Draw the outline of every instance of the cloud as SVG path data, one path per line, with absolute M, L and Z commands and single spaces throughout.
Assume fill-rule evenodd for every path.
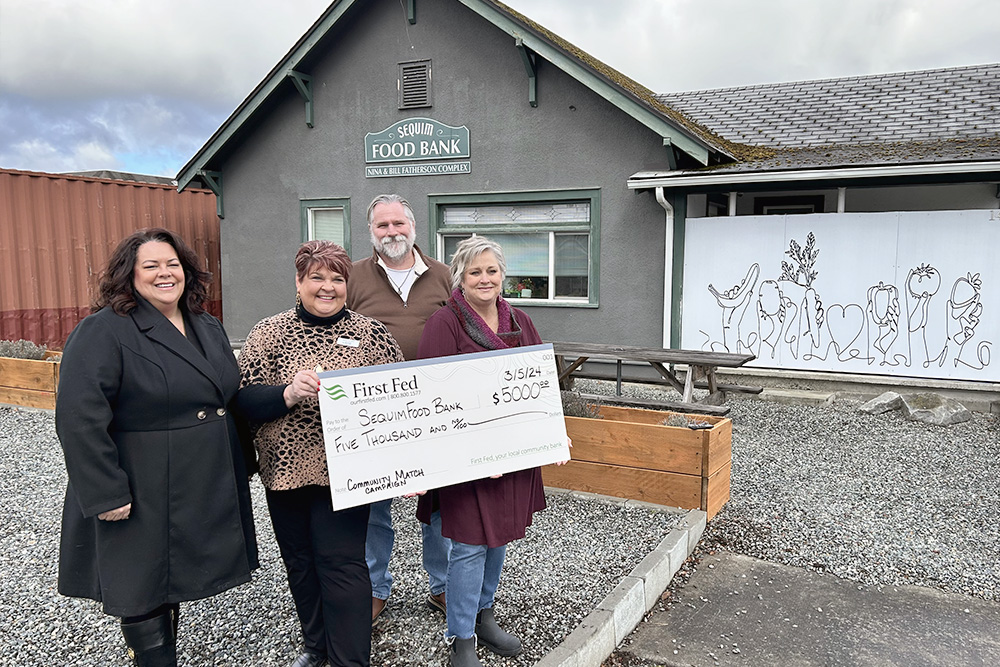
M 152 2 L 137 0 L 0 0 L 0 167 L 56 171 L 106 168 L 173 176 L 328 7 L 331 0 L 236 0 Z M 990 0 L 839 0 L 836 4 L 788 0 L 508 0 L 507 4 L 654 91 L 665 92 L 1000 62 L 999 20 Z
M 151 94 L 194 97 L 212 105 L 224 102 L 234 106 L 260 81 L 327 6 L 328 0 L 289 0 L 279 3 L 263 0 L 200 2 L 181 0 L 170 2 L 149 2 L 138 0 L 90 0 L 83 2 L 62 0 L 0 1 L 3 25 L 0 35 L 0 87 L 9 92 L 41 100 L 79 100 L 95 97 Z
M 0 137 L 0 167 L 45 171 L 117 169 L 172 177 L 326 9 L 330 0 L 247 0 L 204 3 L 185 0 L 158 3 L 141 0 L 0 0 Z
M 42 139 L 35 138 L 16 143 L 8 148 L 8 153 L 0 154 L 0 160 L 5 161 L 18 162 L 22 160 L 30 160 L 35 166 L 30 170 L 50 172 L 61 172 L 82 170 L 80 165 L 102 164 L 111 165 L 107 168 L 115 169 L 117 165 L 113 155 L 108 152 L 105 147 L 95 142 L 89 142 L 59 147 Z
M 172 177 L 214 131 L 227 110 L 222 107 L 208 108 L 183 100 L 145 95 L 137 98 L 110 98 L 85 101 L 60 101 L 44 105 L 20 96 L 8 96 L 0 105 L 0 166 L 54 172 L 99 169 L 112 169 Z
M 0 90 L 0 167 L 48 171 L 115 169 L 172 177 L 327 7 L 328 0 L 288 0 L 282 3 L 259 0 L 205 3 L 182 0 L 166 3 L 131 0 L 30 0 L 0 0 Z
M 509 0 L 508 4 L 657 93 L 970 65 L 1000 61 L 1000 41 L 996 37 L 999 22 L 991 0 L 841 0 L 835 4 L 794 0 L 623 0 L 612 4 L 602 0 Z

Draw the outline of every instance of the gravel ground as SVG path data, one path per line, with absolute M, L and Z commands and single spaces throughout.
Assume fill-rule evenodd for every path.
M 61 452 L 54 434 L 52 413 L 0 406 L 0 499 L 3 509 L 0 533 L 0 666 L 71 665 L 78 667 L 109 667 L 128 664 L 116 620 L 103 614 L 96 602 L 60 597 L 56 591 L 59 520 L 66 481 Z M 510 545 L 496 606 L 499 621 L 522 637 L 526 651 L 516 658 L 499 658 L 479 651 L 486 666 L 522 667 L 533 664 L 556 645 L 677 525 L 680 514 L 624 507 L 552 493 L 547 510 L 537 515 L 525 539 Z M 251 583 L 204 601 L 181 604 L 179 664 L 190 666 L 218 665 L 287 666 L 299 651 L 299 630 L 258 479 L 252 483 L 262 566 Z M 372 664 L 381 667 L 446 666 L 443 617 L 424 606 L 428 585 L 419 564 L 420 546 L 414 499 L 393 504 L 398 535 L 392 564 L 396 583 L 388 608 L 373 636 Z
M 827 407 L 787 405 L 735 396 L 730 399 L 733 428 L 731 499 L 708 525 L 699 547 L 704 550 L 718 548 L 772 562 L 800 567 L 875 586 L 917 585 L 989 600 L 1000 600 L 1000 424 L 996 416 L 976 412 L 970 421 L 945 428 L 907 420 L 897 411 L 875 416 L 859 412 L 859 401 L 838 401 Z M 672 395 L 650 385 L 626 385 L 622 393 L 649 398 Z M 580 382 L 581 392 L 614 393 L 611 382 Z
M 671 593 L 684 585 L 698 567 L 702 558 L 721 549 L 763 560 L 830 574 L 874 588 L 913 585 L 994 601 L 1000 600 L 1000 422 L 996 416 L 976 413 L 971 421 L 945 428 L 906 420 L 897 412 L 874 416 L 858 412 L 859 401 L 839 401 L 827 407 L 793 406 L 737 397 L 730 400 L 733 429 L 733 459 L 730 500 L 709 524 L 698 547 L 672 581 L 659 606 L 671 604 Z M 629 653 L 627 642 L 604 663 L 604 667 L 653 667 Z M 623 393 L 644 397 L 678 397 L 648 385 L 626 385 Z M 581 383 L 581 391 L 613 394 L 613 384 Z
M 909 421 L 896 412 L 875 416 L 858 413 L 859 401 L 818 408 L 743 401 L 734 408 L 733 498 L 711 523 L 702 544 L 770 561 L 822 572 L 873 586 L 917 585 L 989 600 L 1000 600 L 1000 424 L 995 416 L 976 413 L 971 421 L 946 428 Z
M 697 567 L 698 556 L 719 548 L 765 560 L 823 572 L 876 587 L 912 584 L 989 600 L 1000 600 L 1000 473 L 1000 426 L 996 417 L 976 413 L 972 421 L 945 428 L 907 421 L 895 412 L 873 417 L 858 412 L 859 402 L 840 402 L 828 407 L 791 406 L 737 398 L 731 402 L 734 426 L 731 500 L 709 525 L 697 551 L 684 570 Z M 0 621 L 8 629 L 0 641 L 0 665 L 124 665 L 123 648 L 114 620 L 103 615 L 95 603 L 63 598 L 55 593 L 58 522 L 65 476 L 50 413 L 0 408 L 0 498 L 5 509 L 0 529 Z M 673 515 L 552 495 L 549 510 L 538 515 L 526 539 L 511 546 L 497 603 L 498 617 L 523 637 L 527 651 L 515 660 L 484 656 L 486 665 L 529 666 L 557 644 L 677 522 Z M 262 565 L 253 583 L 214 598 L 182 606 L 181 665 L 287 665 L 298 650 L 298 629 L 258 485 L 254 482 Z M 398 581 L 383 621 L 373 637 L 373 666 L 445 665 L 442 618 L 422 605 L 427 586 L 419 566 L 419 537 L 411 500 L 395 506 L 399 530 L 393 568 Z M 647 396 L 663 393 L 647 386 L 626 385 L 626 392 Z M 616 654 L 607 665 L 636 664 L 625 654 Z M 584 391 L 606 391 L 608 386 L 595 383 Z

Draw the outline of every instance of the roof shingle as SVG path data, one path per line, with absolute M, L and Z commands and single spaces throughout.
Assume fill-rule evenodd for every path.
M 656 95 L 657 99 L 728 141 L 762 151 L 759 155 L 686 173 L 740 172 L 1000 160 L 1000 63 L 965 67 L 739 87 Z
M 947 141 L 957 139 L 996 138 L 1000 133 L 1000 63 L 977 66 L 796 82 L 662 94 L 655 96 L 663 103 L 687 115 L 729 141 L 779 150 L 868 143 Z

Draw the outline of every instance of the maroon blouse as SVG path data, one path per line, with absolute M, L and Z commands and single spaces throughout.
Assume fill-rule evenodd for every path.
M 526 527 L 532 524 L 532 514 L 546 507 L 540 467 L 509 473 L 497 479 L 486 478 L 458 484 L 430 491 L 418 500 L 417 517 L 425 523 L 429 523 L 432 512 L 440 508 L 443 536 L 463 543 L 498 547 L 525 536 Z M 429 318 L 424 327 L 416 357 L 421 359 L 485 351 L 461 328 L 457 315 L 446 305 Z M 529 317 L 521 310 L 512 307 L 513 316 L 522 330 L 521 346 L 540 344 L 542 341 Z

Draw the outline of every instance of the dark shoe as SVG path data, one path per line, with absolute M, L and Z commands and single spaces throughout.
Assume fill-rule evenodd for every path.
M 495 619 L 493 608 L 485 608 L 478 613 L 476 624 L 476 634 L 481 644 L 494 653 L 501 656 L 509 657 L 518 655 L 522 650 L 521 642 L 517 637 L 505 631 L 499 627 Z
M 176 667 L 176 636 L 173 626 L 172 614 L 168 612 L 147 620 L 131 623 L 121 622 L 122 633 L 129 650 L 129 654 L 134 664 L 138 667 Z
M 436 595 L 429 593 L 427 600 L 427 605 L 433 610 L 438 611 L 446 615 L 446 603 L 445 592 L 442 592 Z
M 372 627 L 375 627 L 379 618 L 384 611 L 387 605 L 387 601 L 376 597 L 372 597 Z
M 291 667 L 319 667 L 327 664 L 327 657 L 305 651 L 292 663 Z
M 451 640 L 449 651 L 449 663 L 450 667 L 484 667 L 476 655 L 476 637 L 474 636 L 467 639 L 461 639 L 454 636 Z

